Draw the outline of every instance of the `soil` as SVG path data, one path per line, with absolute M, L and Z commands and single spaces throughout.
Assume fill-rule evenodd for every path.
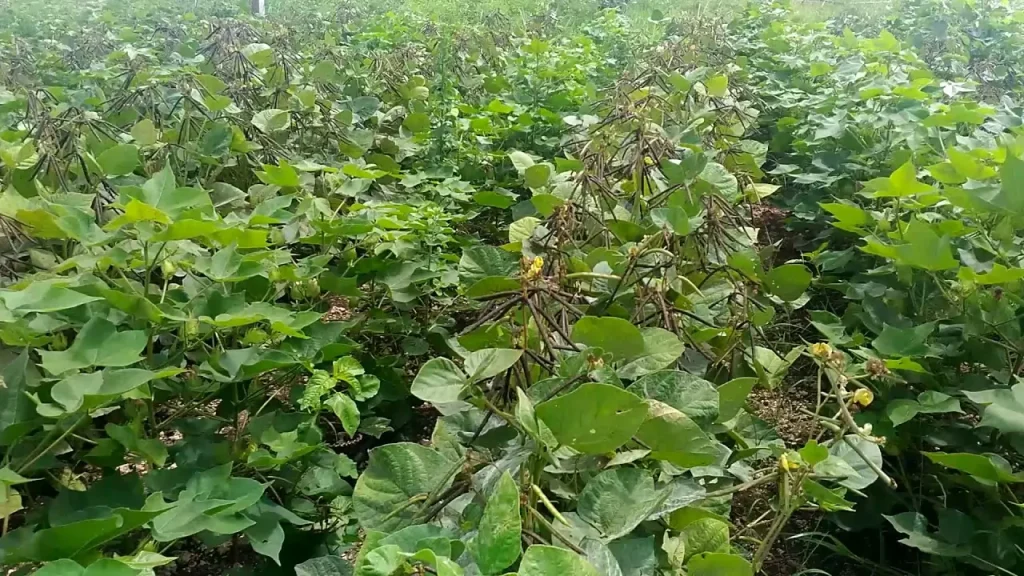
M 787 389 L 781 386 L 774 389 L 754 388 L 748 399 L 748 405 L 751 406 L 756 416 L 769 423 L 775 428 L 787 447 L 797 449 L 803 447 L 807 440 L 817 434 L 818 426 L 813 417 L 801 411 L 801 409 L 813 413 L 815 406 L 814 397 L 817 391 L 801 381 Z
M 176 545 L 164 555 L 176 557 L 175 562 L 155 569 L 156 576 L 222 576 L 235 569 L 256 567 L 264 561 L 249 545 L 238 542 L 234 544 L 230 541 L 217 547 L 208 547 L 194 539 L 187 539 Z

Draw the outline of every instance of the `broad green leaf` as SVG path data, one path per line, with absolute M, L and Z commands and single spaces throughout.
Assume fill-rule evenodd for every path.
M 321 82 L 333 82 L 337 80 L 337 66 L 333 61 L 327 60 L 322 60 L 316 64 L 311 72 L 312 79 Z
M 877 468 L 881 469 L 883 465 L 882 455 L 878 445 L 856 435 L 846 435 L 842 441 L 837 441 L 830 449 L 831 456 L 815 468 L 816 473 L 831 476 L 844 477 L 839 483 L 848 488 L 855 490 L 862 490 L 866 488 L 878 479 L 878 475 L 868 463 L 861 457 L 861 452 Z M 855 450 L 854 446 L 859 449 L 860 453 Z
M 509 243 L 523 242 L 532 236 L 533 232 L 542 221 L 532 216 L 527 216 L 513 222 L 509 227 Z
M 253 115 L 252 123 L 256 128 L 265 133 L 270 133 L 287 129 L 291 124 L 291 117 L 289 111 L 277 109 L 265 109 Z
M 968 555 L 971 551 L 970 546 L 946 542 L 940 539 L 938 534 L 931 534 L 927 532 L 928 525 L 927 520 L 922 514 L 914 512 L 905 512 L 900 514 L 883 516 L 899 533 L 909 536 L 899 542 L 933 555 L 952 557 Z
M 626 443 L 640 427 L 646 418 L 648 410 L 647 405 L 636 395 L 609 384 L 586 383 L 569 394 L 546 401 L 536 406 L 537 417 L 548 426 L 558 441 L 581 452 L 595 454 L 610 452 Z
M 771 269 L 767 275 L 767 284 L 770 291 L 784 301 L 791 302 L 801 297 L 810 284 L 812 276 L 807 267 L 801 264 L 787 264 Z
M 984 407 L 982 419 L 978 426 L 995 428 L 1005 434 L 1024 433 L 1024 384 L 1016 384 L 1011 388 L 994 389 L 983 391 L 965 391 L 964 393 L 971 401 Z
M 820 509 L 827 512 L 846 511 L 853 511 L 853 503 L 842 497 L 843 488 L 830 489 L 819 483 L 809 478 L 805 478 L 801 484 L 805 494 Z
M 506 251 L 492 246 L 475 246 L 464 249 L 458 268 L 460 278 L 464 280 L 477 280 L 497 276 L 504 277 L 513 273 L 519 267 L 516 259 Z
M 152 120 L 145 118 L 134 125 L 131 131 L 132 137 L 139 146 L 149 146 L 159 142 L 159 134 Z
M 718 75 L 710 78 L 705 81 L 706 88 L 709 95 L 718 98 L 723 98 L 727 95 L 728 87 L 728 77 L 725 75 Z
M 526 153 L 517 150 L 508 151 L 508 156 L 515 168 L 521 173 L 525 173 L 526 170 L 534 165 L 533 159 Z
M 369 464 L 357 481 L 352 498 L 353 510 L 363 529 L 392 531 L 410 525 L 422 507 L 422 502 L 428 494 L 445 488 L 452 483 L 453 469 L 461 464 L 450 461 L 442 454 L 430 448 L 414 443 L 398 443 L 381 446 L 370 450 Z
M 425 363 L 420 369 L 411 385 L 410 392 L 418 398 L 425 401 L 437 404 L 453 403 L 459 400 L 459 396 L 466 385 L 469 383 L 465 374 L 454 362 L 446 358 L 433 358 Z
M 828 449 L 824 446 L 820 445 L 815 439 L 811 439 L 798 451 L 804 462 L 813 467 L 817 464 L 827 459 L 829 455 Z
M 50 313 L 73 308 L 91 302 L 103 299 L 99 297 L 83 294 L 72 289 L 50 283 L 40 281 L 31 283 L 25 290 L 15 291 L 0 290 L 0 297 L 7 309 L 13 312 L 27 313 L 31 312 Z
M 652 450 L 650 457 L 659 460 L 664 460 L 684 468 L 711 464 L 715 459 L 715 449 L 710 439 L 696 422 L 683 413 L 667 404 L 654 400 L 648 400 L 649 408 L 649 416 L 636 433 L 636 438 L 646 446 Z
M 546 163 L 540 163 L 529 167 L 525 170 L 524 175 L 526 185 L 530 188 L 539 188 L 547 184 L 550 178 L 552 171 L 551 165 Z
M 214 123 L 210 128 L 203 136 L 200 143 L 200 152 L 207 156 L 220 157 L 228 153 L 231 144 L 233 140 L 233 131 L 229 125 L 225 123 Z
M 911 221 L 903 235 L 904 243 L 894 246 L 895 259 L 903 264 L 932 271 L 940 271 L 958 267 L 958 261 L 953 257 L 949 239 L 944 236 L 940 237 L 934 230 L 932 225 L 915 218 Z
M 492 276 L 482 278 L 475 282 L 466 289 L 464 294 L 468 298 L 474 299 L 483 298 L 498 293 L 518 290 L 522 285 L 519 280 L 502 276 Z
M 872 195 L 877 198 L 888 197 L 907 197 L 935 191 L 933 187 L 918 181 L 916 175 L 916 170 L 912 162 L 907 161 L 885 179 L 880 179 L 876 181 L 875 189 Z
M 692 230 L 689 216 L 683 208 L 678 206 L 671 206 L 669 207 L 657 208 L 651 211 L 651 218 L 653 223 L 660 228 L 664 228 L 678 235 L 683 236 L 690 234 Z
M 421 112 L 415 112 L 406 116 L 403 122 L 403 127 L 414 133 L 422 133 L 430 130 L 431 122 L 430 117 L 428 114 Z
M 146 333 L 142 331 L 132 331 L 118 332 L 113 324 L 101 317 L 93 317 L 80 331 L 72 344 L 67 350 L 58 352 L 41 350 L 42 366 L 52 374 L 57 375 L 69 371 L 94 366 L 117 367 L 127 366 L 143 359 L 139 355 L 146 345 Z
M 1009 463 L 1000 456 L 994 455 L 967 453 L 923 452 L 925 456 L 934 463 L 963 472 L 984 481 L 1000 483 L 1015 483 L 1024 482 L 1024 477 L 1012 473 Z
M 335 393 L 323 403 L 339 418 L 346 433 L 353 438 L 357 435 L 360 421 L 360 411 L 354 400 L 347 395 L 342 393 Z
M 755 576 L 751 564 L 744 558 L 738 555 L 723 553 L 702 553 L 691 558 L 687 564 L 687 576 Z
M 920 394 L 917 400 L 901 399 L 890 401 L 886 406 L 886 413 L 896 427 L 912 419 L 918 414 L 961 412 L 960 404 L 958 400 L 945 394 L 933 391 L 927 391 Z
M 935 328 L 935 323 L 926 323 L 907 329 L 903 329 L 890 325 L 885 325 L 882 332 L 872 343 L 872 347 L 885 356 L 906 357 L 915 357 L 924 356 L 930 354 L 930 347 L 925 343 Z
M 138 149 L 135 145 L 129 144 L 120 144 L 107 149 L 97 156 L 97 161 L 107 176 L 119 176 L 131 173 L 140 164 L 139 159 Z
M 673 333 L 665 329 L 654 327 L 649 327 L 641 330 L 644 346 L 644 351 L 642 355 L 621 368 L 617 372 L 620 378 L 632 379 L 670 367 L 682 354 L 685 347 L 682 341 Z
M 157 377 L 158 374 L 147 370 L 130 368 L 118 370 L 107 369 L 90 373 L 78 373 L 58 382 L 51 390 L 51 396 L 53 400 L 61 404 L 67 412 L 74 412 L 82 407 L 87 397 L 108 397 L 119 396 L 137 388 Z
M 6 444 L 35 427 L 34 421 L 37 419 L 35 407 L 27 395 L 38 385 L 41 378 L 28 350 L 16 356 L 9 350 L 0 351 L 0 360 L 3 366 L 0 370 L 0 380 L 4 385 L 0 387 L 0 439 Z
M 605 542 L 617 539 L 629 533 L 658 509 L 669 495 L 669 491 L 665 489 L 655 489 L 654 480 L 650 473 L 640 468 L 624 467 L 616 467 L 602 472 L 590 479 L 579 495 L 577 502 L 577 514 L 599 530 Z
M 295 566 L 295 570 L 296 576 L 353 576 L 354 570 L 351 564 L 346 560 L 339 556 L 324 556 L 305 561 Z
M 696 420 L 709 423 L 715 420 L 719 412 L 719 392 L 710 382 L 686 372 L 678 371 L 662 371 L 647 375 L 637 380 L 628 390 L 643 398 L 655 400 L 666 404 Z
M 701 518 L 687 525 L 681 532 L 685 547 L 684 562 L 696 555 L 706 553 L 729 552 L 729 524 L 721 520 L 713 518 Z
M 518 570 L 518 576 L 603 576 L 583 557 L 568 549 L 551 546 L 533 545 L 528 548 L 524 554 Z
M 720 423 L 729 421 L 741 410 L 746 403 L 746 400 L 753 388 L 757 384 L 757 379 L 752 377 L 743 377 L 731 380 L 723 384 L 718 387 L 719 401 L 719 416 L 717 420 Z
M 645 344 L 643 333 L 635 326 L 628 321 L 618 317 L 602 317 L 586 316 L 574 323 L 570 336 L 574 342 L 592 347 L 601 348 L 604 352 L 609 353 L 618 361 L 628 361 L 644 354 Z
M 521 555 L 521 521 L 519 488 L 506 470 L 501 476 L 488 499 L 478 527 L 477 536 L 470 547 L 471 551 L 482 574 L 486 575 L 497 574 L 514 563 Z
M 523 354 L 523 350 L 513 349 L 489 348 L 472 352 L 466 358 L 464 364 L 465 372 L 469 375 L 468 380 L 473 383 L 493 377 L 504 372 L 518 361 Z

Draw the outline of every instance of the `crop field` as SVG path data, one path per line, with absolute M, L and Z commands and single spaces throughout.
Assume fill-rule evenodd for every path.
M 0 574 L 7 576 L 1024 576 L 1024 197 L 1024 12 L 1008 0 L 903 0 L 888 2 L 633 0 L 268 0 L 265 16 L 231 0 L 0 0 Z

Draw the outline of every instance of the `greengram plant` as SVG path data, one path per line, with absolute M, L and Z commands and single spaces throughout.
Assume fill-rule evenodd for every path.
M 887 17 L 821 22 L 796 17 L 783 4 L 751 4 L 730 20 L 651 12 L 637 6 L 597 11 L 557 2 L 541 13 L 472 14 L 453 21 L 426 18 L 416 5 L 362 6 L 291 0 L 258 21 L 221 2 L 190 5 L 153 0 L 115 9 L 88 1 L 42 17 L 36 2 L 19 3 L 0 29 L 0 480 L 0 564 L 26 574 L 158 574 L 186 555 L 219 556 L 216 573 L 388 576 L 398 574 L 752 574 L 777 570 L 778 556 L 795 541 L 884 573 L 1018 573 L 1019 375 L 1024 352 L 1019 323 L 1022 122 L 1013 87 L 1017 17 L 982 5 L 912 2 Z M 759 403 L 793 396 L 793 414 L 809 424 L 794 435 L 773 429 Z M 918 556 L 887 557 L 863 544 L 864 532 Z M 834 561 L 810 552 L 801 570 L 834 570 Z

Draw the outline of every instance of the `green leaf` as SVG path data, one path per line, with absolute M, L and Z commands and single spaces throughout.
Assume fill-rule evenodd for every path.
M 529 167 L 525 170 L 524 175 L 526 185 L 530 188 L 539 188 L 547 184 L 550 178 L 552 171 L 551 165 L 546 163 L 540 163 Z
M 664 228 L 677 235 L 684 236 L 692 232 L 692 227 L 690 224 L 690 217 L 682 207 L 676 206 L 658 208 L 651 210 L 651 218 L 653 223 L 660 228 Z
M 145 331 L 135 331 L 117 332 L 114 325 L 102 317 L 93 317 L 82 329 L 76 337 L 74 342 L 67 350 L 58 352 L 39 350 L 42 360 L 42 366 L 52 374 L 56 375 L 72 370 L 95 366 L 122 367 L 141 361 L 140 353 L 146 345 L 147 338 Z
M 130 368 L 119 370 L 106 370 L 89 373 L 78 373 L 58 382 L 51 390 L 52 399 L 62 405 L 67 412 L 75 412 L 86 404 L 86 398 L 97 397 L 115 397 L 129 392 L 158 377 L 158 374 L 147 370 Z M 89 408 L 96 407 L 91 402 Z
M 329 82 L 333 82 L 337 80 L 337 66 L 333 61 L 327 60 L 322 60 L 316 64 L 311 72 L 311 78 L 317 81 L 326 83 Z
M 650 458 L 667 461 L 683 468 L 707 465 L 715 461 L 715 449 L 710 440 L 697 423 L 683 413 L 667 404 L 654 400 L 649 400 L 649 416 L 636 433 L 636 438 L 651 450 Z
M 352 498 L 353 510 L 362 527 L 367 530 L 395 531 L 410 524 L 421 509 L 423 500 L 429 494 L 451 485 L 454 467 L 461 465 L 457 462 L 452 462 L 439 452 L 416 443 L 395 443 L 371 449 L 367 467 L 356 483 Z
M 590 479 L 579 495 L 577 502 L 577 514 L 599 530 L 606 542 L 617 539 L 629 533 L 658 509 L 669 495 L 669 491 L 664 489 L 656 490 L 653 477 L 644 469 L 628 467 L 616 467 L 602 472 Z
M 532 216 L 527 216 L 513 222 L 509 227 L 509 243 L 522 242 L 532 236 L 533 232 L 542 221 Z
M 4 382 L 0 389 L 0 441 L 6 444 L 35 427 L 34 422 L 37 418 L 35 407 L 27 395 L 39 384 L 40 376 L 28 350 L 15 357 L 11 351 L 0 351 L 0 363 L 3 367 L 0 373 L 0 382 Z
M 939 271 L 959 267 L 958 261 L 953 257 L 949 239 L 945 236 L 941 237 L 934 231 L 933 226 L 916 218 L 911 221 L 903 235 L 904 244 L 895 246 L 894 251 L 896 259 L 903 264 L 932 271 Z
M 491 276 L 482 278 L 467 288 L 464 293 L 467 298 L 476 299 L 483 298 L 495 294 L 503 292 L 515 291 L 521 287 L 521 281 L 503 276 Z
M 705 83 L 706 88 L 709 95 L 718 98 L 723 98 L 727 95 L 728 87 L 728 77 L 725 75 L 717 75 L 706 80 Z
M 119 176 L 132 173 L 135 168 L 139 166 L 138 148 L 134 145 L 130 144 L 120 144 L 107 149 L 97 156 L 97 161 L 107 176 Z
M 627 443 L 647 417 L 648 406 L 635 395 L 620 388 L 606 384 L 587 383 L 568 394 L 536 405 L 536 416 L 547 425 L 560 443 L 573 447 L 581 452 L 594 454 L 610 452 Z
M 140 146 L 149 146 L 159 142 L 159 134 L 152 120 L 145 118 L 134 125 L 131 131 L 132 136 L 135 142 Z
M 346 560 L 339 556 L 325 556 L 308 560 L 295 566 L 295 570 L 296 576 L 353 576 L 354 570 L 351 564 Z
M 784 301 L 791 302 L 800 298 L 808 287 L 812 279 L 810 271 L 803 264 L 788 264 L 771 269 L 767 275 L 767 284 L 770 291 Z
M 723 553 L 702 553 L 691 558 L 687 564 L 687 576 L 755 576 L 751 564 L 741 556 Z
M 534 545 L 528 548 L 524 554 L 518 570 L 518 576 L 602 576 L 593 565 L 581 556 L 569 550 L 552 546 Z
M 816 467 L 815 471 L 820 474 L 832 476 L 845 477 L 839 484 L 854 490 L 862 490 L 866 488 L 878 479 L 878 475 L 870 465 L 863 460 L 862 453 L 876 468 L 881 469 L 883 465 L 882 455 L 878 445 L 856 435 L 846 435 L 843 440 L 835 443 L 830 449 L 831 456 Z
M 892 516 L 882 515 L 899 532 L 909 537 L 899 541 L 901 543 L 934 555 L 952 557 L 969 555 L 971 550 L 969 545 L 963 545 L 946 542 L 927 532 L 927 519 L 919 513 L 913 512 L 906 512 Z
M 805 478 L 801 485 L 807 497 L 817 505 L 822 510 L 827 512 L 848 511 L 853 511 L 853 502 L 848 501 L 842 497 L 843 488 L 831 489 L 827 488 L 823 485 L 809 478 Z
M 603 317 L 585 316 L 576 322 L 572 328 L 571 337 L 574 342 L 587 346 L 601 348 L 604 352 L 612 354 L 616 361 L 628 361 L 644 354 L 645 348 L 645 343 L 643 335 L 639 329 L 628 321 L 618 317 Z
M 415 133 L 421 133 L 429 131 L 431 124 L 430 116 L 423 112 L 414 112 L 407 115 L 403 122 L 403 127 Z
M 506 251 L 492 246 L 473 246 L 464 250 L 458 266 L 460 279 L 467 280 L 478 280 L 487 277 L 499 276 L 504 277 L 514 272 L 518 266 L 516 259 Z
M 635 382 L 628 390 L 644 398 L 655 400 L 666 404 L 694 419 L 710 423 L 716 419 L 719 411 L 719 392 L 710 382 L 686 372 L 678 371 L 663 371 L 646 375 Z
M 265 109 L 253 115 L 252 124 L 263 133 L 270 133 L 287 129 L 291 124 L 291 119 L 289 111 L 277 109 Z
M 530 167 L 534 166 L 534 160 L 527 154 L 517 150 L 508 151 L 508 156 L 514 166 L 518 172 L 523 173 Z
M 977 427 L 992 427 L 1005 434 L 1024 433 L 1024 384 L 1017 384 L 1010 388 L 995 389 L 984 391 L 964 391 L 964 393 L 971 401 L 984 407 L 983 416 Z
M 684 562 L 696 555 L 706 553 L 728 552 L 729 548 L 729 525 L 721 520 L 713 518 L 700 518 L 689 524 L 683 529 L 681 533 L 685 546 Z
M 508 208 L 515 204 L 518 200 L 517 196 L 509 192 L 502 193 L 501 191 L 482 191 L 473 194 L 473 201 L 480 205 L 504 209 Z
M 801 457 L 806 463 L 812 467 L 821 462 L 825 461 L 829 455 L 828 449 L 824 446 L 820 445 L 816 440 L 812 439 L 807 442 L 805 446 L 798 451 Z
M 418 372 L 410 388 L 411 393 L 422 400 L 436 404 L 452 403 L 459 400 L 459 396 L 464 388 L 469 383 L 467 377 L 459 367 L 452 361 L 446 358 L 433 358 L 425 363 Z
M 935 323 L 925 323 L 909 329 L 903 329 L 886 324 L 882 332 L 872 343 L 872 347 L 885 356 L 906 357 L 916 357 L 928 355 L 930 350 L 926 342 L 935 327 Z
M 871 195 L 876 198 L 891 197 L 902 198 L 935 191 L 932 186 L 919 182 L 916 176 L 916 170 L 912 162 L 908 161 L 902 165 L 886 179 L 877 180 L 877 188 Z
M 476 382 L 490 378 L 504 372 L 518 361 L 523 354 L 523 350 L 509 349 L 487 348 L 473 352 L 466 357 L 464 364 L 465 372 L 469 374 L 468 381 Z
M 480 570 L 483 575 L 497 574 L 514 563 L 521 553 L 521 521 L 519 488 L 506 470 L 498 480 L 488 500 L 479 524 L 477 535 L 470 548 Z
M 359 428 L 360 418 L 360 411 L 355 401 L 346 394 L 336 393 L 331 396 L 324 404 L 340 419 L 346 433 L 351 437 L 355 437 Z
M 717 422 L 722 423 L 730 420 L 746 405 L 746 400 L 753 388 L 757 384 L 757 379 L 753 377 L 744 377 L 731 380 L 723 384 L 718 387 L 719 401 L 719 415 Z
M 673 333 L 665 329 L 654 327 L 649 327 L 641 330 L 642 337 L 644 342 L 644 351 L 642 355 L 621 368 L 617 372 L 620 378 L 632 379 L 664 369 L 672 365 L 682 354 L 685 347 L 682 341 Z
M 91 302 L 102 300 L 102 298 L 81 293 L 71 289 L 45 282 L 38 281 L 19 291 L 0 290 L 0 297 L 7 309 L 13 312 L 28 313 L 32 312 L 43 313 L 50 313 L 70 309 Z
M 200 144 L 200 151 L 203 155 L 215 157 L 220 157 L 228 153 L 234 136 L 231 126 L 226 123 L 214 123 L 208 131 L 204 134 Z
M 926 414 L 937 413 L 962 412 L 958 400 L 945 394 L 933 391 L 927 391 L 920 394 L 917 400 L 899 399 L 889 402 L 886 407 L 886 414 L 896 427 L 914 418 L 917 414 L 928 413 Z
M 1015 483 L 1024 482 L 1024 478 L 1012 473 L 1009 463 L 1000 456 L 966 453 L 924 452 L 925 456 L 934 463 L 963 472 L 981 480 L 997 483 Z

